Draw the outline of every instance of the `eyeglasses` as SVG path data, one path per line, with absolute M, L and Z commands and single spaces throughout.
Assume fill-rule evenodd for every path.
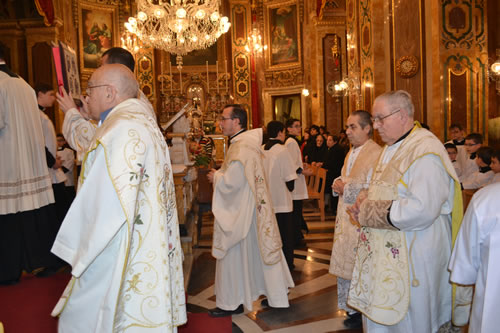
M 231 117 L 227 118 L 221 116 L 220 118 L 219 116 L 219 121 L 231 120 L 235 118 Z
M 468 147 L 470 147 L 480 144 L 478 143 L 465 143 L 464 145 Z
M 110 85 L 108 84 L 104 84 L 102 85 L 88 86 L 86 90 L 87 95 L 90 96 L 91 94 L 91 89 L 99 87 L 108 86 Z
M 380 116 L 374 117 L 371 118 L 371 119 L 373 123 L 377 123 L 378 122 L 383 123 L 383 120 L 393 115 L 401 110 L 402 109 L 397 109 L 388 114 L 389 115 L 378 117 Z

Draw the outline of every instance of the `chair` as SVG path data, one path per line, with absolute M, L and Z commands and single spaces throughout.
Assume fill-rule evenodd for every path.
M 308 192 L 313 190 L 314 189 L 314 185 L 317 174 L 317 172 L 319 168 L 315 165 L 308 164 L 304 167 L 312 172 L 312 174 L 311 175 L 305 176 L 306 183 Z
M 325 222 L 325 199 L 324 194 L 326 182 L 326 175 L 327 171 L 323 168 L 316 168 L 316 172 L 314 178 L 314 182 L 311 188 L 308 183 L 308 190 L 309 200 L 313 200 L 317 201 L 318 206 L 317 211 L 315 208 L 312 212 L 309 210 L 305 210 L 307 216 L 321 216 L 321 222 Z M 309 179 L 310 181 L 313 179 Z

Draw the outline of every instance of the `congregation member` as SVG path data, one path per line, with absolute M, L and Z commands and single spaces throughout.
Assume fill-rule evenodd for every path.
M 461 174 L 461 166 L 459 162 L 457 161 L 458 153 L 458 149 L 456 145 L 450 142 L 444 144 L 444 146 L 453 165 L 456 173 L 458 178 L 460 178 Z
M 66 194 L 65 187 L 66 176 L 61 168 L 64 162 L 57 154 L 57 140 L 54 126 L 51 120 L 46 113 L 47 108 L 53 107 L 56 98 L 54 89 L 49 85 L 45 83 L 39 83 L 35 85 L 35 92 L 37 96 L 37 102 L 39 107 L 46 150 L 47 165 L 49 169 L 49 173 L 51 177 L 53 190 L 55 199 L 55 205 L 57 213 L 57 220 L 54 221 L 56 230 L 58 230 L 64 218 L 69 207 Z
M 500 254 L 500 207 L 498 203 L 498 195 L 500 191 L 500 183 L 494 183 L 483 188 L 474 194 L 469 204 L 456 240 L 449 266 L 451 273 L 451 281 L 464 285 L 475 285 L 473 300 L 468 333 L 491 332 L 498 332 L 500 325 L 500 318 L 497 313 L 500 306 L 500 283 L 500 272 L 497 266 L 498 258 Z
M 265 153 L 264 164 L 271 195 L 272 203 L 279 229 L 283 245 L 283 252 L 285 256 L 289 270 L 293 272 L 294 266 L 293 262 L 294 240 L 293 207 L 292 193 L 294 189 L 295 181 L 298 177 L 292 160 L 290 154 L 284 145 L 285 135 L 285 126 L 280 121 L 272 121 L 268 123 L 267 128 L 269 138 L 267 143 L 263 147 Z
M 319 127 L 316 125 L 312 125 L 309 130 L 309 137 L 307 140 L 303 149 L 303 160 L 308 163 L 312 162 L 312 158 L 311 156 L 317 145 L 317 143 L 316 139 L 319 134 Z
M 465 144 L 465 132 L 461 124 L 455 123 L 456 124 L 451 124 L 449 127 L 449 131 L 451 139 L 451 143 L 452 143 L 457 146 L 464 146 Z
M 68 146 L 66 141 L 60 132 L 57 136 L 57 141 L 58 149 L 57 154 L 63 162 L 61 167 L 66 176 L 65 187 L 67 197 L 70 204 L 76 195 L 74 183 L 75 177 L 75 152 Z
M 58 332 L 108 332 L 123 331 L 127 328 L 148 326 L 150 332 L 176 332 L 176 327 L 186 322 L 185 297 L 183 275 L 182 255 L 172 171 L 168 148 L 155 119 L 151 115 L 148 104 L 136 98 L 138 93 L 138 84 L 132 72 L 122 64 L 113 64 L 100 67 L 93 73 L 88 82 L 89 95 L 88 108 L 91 119 L 101 121 L 90 146 L 84 157 L 78 193 L 62 225 L 52 249 L 53 253 L 70 263 L 72 278 L 51 315 L 58 316 Z
M 346 209 L 355 203 L 356 198 L 361 189 L 366 188 L 373 170 L 381 151 L 381 147 L 371 139 L 373 135 L 373 128 L 370 114 L 363 110 L 356 110 L 348 117 L 346 134 L 352 147 L 345 158 L 340 177 L 337 177 L 331 187 L 334 195 L 338 197 L 338 203 L 333 244 L 329 272 L 337 277 L 338 308 L 346 311 L 348 318 L 344 321 L 344 325 L 351 329 L 361 328 L 361 314 L 347 305 L 347 298 L 354 265 L 360 227 L 352 221 Z
M 293 206 L 293 214 L 294 238 L 294 249 L 304 238 L 302 231 L 303 230 L 309 231 L 303 215 L 303 200 L 308 199 L 308 193 L 305 178 L 307 172 L 304 168 L 301 151 L 298 138 L 301 134 L 301 124 L 299 120 L 291 117 L 286 123 L 288 137 L 285 142 L 285 146 L 289 153 L 298 178 L 294 181 L 294 188 L 292 192 Z
M 213 185 L 212 211 L 214 216 L 214 225 L 212 254 L 216 259 L 215 287 L 216 307 L 208 312 L 212 317 L 221 317 L 243 313 L 244 307 L 251 311 L 255 300 L 262 294 L 267 296 L 267 304 L 272 307 L 285 308 L 289 306 L 287 292 L 294 284 L 282 250 L 282 244 L 272 205 L 272 201 L 267 182 L 263 163 L 262 138 L 262 128 L 247 131 L 247 113 L 240 105 L 234 104 L 224 107 L 220 120 L 220 124 L 223 134 L 229 137 L 230 145 L 222 167 L 217 171 L 212 169 L 208 175 L 208 179 Z
M 485 146 L 486 147 L 481 147 L 477 150 L 476 155 L 475 163 L 477 164 L 479 170 L 473 173 L 462 181 L 462 185 L 463 189 L 478 189 L 484 186 L 489 184 L 493 179 L 495 175 L 490 166 L 492 157 L 494 153 L 493 148 Z
M 345 152 L 344 148 L 339 144 L 339 136 L 328 135 L 326 142 L 327 149 L 322 167 L 327 170 L 326 176 L 325 193 L 329 200 L 328 200 L 332 214 L 335 215 L 337 210 L 338 202 L 338 196 L 332 196 L 332 185 L 334 180 L 341 175 L 341 171 L 344 164 Z
M 315 139 L 315 146 L 310 149 L 308 156 L 308 163 L 311 164 L 318 165 L 316 166 L 321 167 L 324 163 L 328 148 L 327 147 L 325 141 L 326 141 L 322 134 L 318 134 Z
M 493 183 L 500 182 L 500 149 L 496 149 L 491 159 L 491 163 L 490 165 L 491 169 L 494 173 L 494 176 L 490 183 Z
M 460 181 L 462 182 L 476 172 L 480 170 L 476 162 L 476 157 L 478 149 L 482 147 L 483 140 L 483 136 L 478 133 L 472 133 L 467 135 L 465 139 L 465 145 L 464 143 L 466 153 L 462 163 L 461 164 L 461 171 Z
M 31 272 L 50 266 L 57 262 L 57 258 L 50 254 L 50 248 L 54 239 L 55 233 L 52 222 L 57 218 L 53 207 L 54 199 L 52 184 L 47 165 L 43 130 L 35 92 L 22 78 L 10 70 L 6 63 L 2 48 L 0 48 L 0 209 L 0 285 L 9 285 L 18 283 L 23 270 Z
M 96 125 L 91 121 L 88 108 L 88 97 L 79 96 L 83 106 L 78 109 L 74 101 L 72 96 L 65 91 L 64 87 L 60 87 L 61 93 L 56 94 L 59 106 L 65 115 L 62 129 L 64 136 L 70 147 L 76 151 L 78 161 L 82 161 L 82 157 L 89 147 L 92 141 L 96 131 Z M 101 64 L 123 64 L 134 73 L 135 63 L 134 57 L 128 50 L 118 47 L 113 47 L 104 52 L 101 59 Z M 138 94 L 138 98 L 145 102 L 148 107 L 148 111 L 152 117 L 156 117 L 155 113 L 151 104 L 143 92 L 139 89 Z
M 404 332 L 408 333 L 437 332 L 440 327 L 450 321 L 452 313 L 452 290 L 447 269 L 452 247 L 451 226 L 458 227 L 462 217 L 460 184 L 443 144 L 429 131 L 421 128 L 414 120 L 414 105 L 408 92 L 400 90 L 386 93 L 377 97 L 372 107 L 372 118 L 374 126 L 385 145 L 375 166 L 368 190 L 360 191 L 355 203 L 349 210 L 353 218 L 362 226 L 355 261 L 349 293 L 348 305 L 363 313 L 363 325 L 366 332 Z M 455 311 L 454 321 L 459 323 L 463 321 Z

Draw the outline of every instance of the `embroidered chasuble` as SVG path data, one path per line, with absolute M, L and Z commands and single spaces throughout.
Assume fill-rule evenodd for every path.
M 185 298 L 181 249 L 173 179 L 167 145 L 145 102 L 131 98 L 113 108 L 97 131 L 85 155 L 79 180 L 79 191 L 62 225 L 52 250 L 57 255 L 71 264 L 73 277 L 52 313 L 59 316 L 59 332 L 138 332 L 148 328 L 148 332 L 176 332 L 176 327 L 186 322 Z
M 451 252 L 452 241 L 456 236 L 462 217 L 462 207 L 460 186 L 453 166 L 442 143 L 430 132 L 423 129 L 417 124 L 406 138 L 390 146 L 385 146 L 375 168 L 368 190 L 368 198 L 362 203 L 359 221 L 360 225 L 370 225 L 370 221 L 378 216 L 366 212 L 370 204 L 389 202 L 391 220 L 400 231 L 387 223 L 387 228 L 383 229 L 362 226 L 349 294 L 348 304 L 363 313 L 368 319 L 367 331 L 381 329 L 382 325 L 397 325 L 393 328 L 409 332 L 436 332 L 440 325 L 450 320 L 452 307 L 451 290 L 449 283 L 449 273 L 446 268 Z M 454 322 L 463 320 L 464 308 L 454 305 Z M 389 211 L 385 210 L 380 216 L 387 216 Z M 388 331 L 391 326 L 385 326 Z
M 271 307 L 289 307 L 288 296 L 288 289 L 294 286 L 282 248 L 282 244 L 273 208 L 262 158 L 264 153 L 260 147 L 262 140 L 262 128 L 243 132 L 232 139 L 226 158 L 221 168 L 214 175 L 214 191 L 212 204 L 214 217 L 214 232 L 212 250 L 212 255 L 217 259 L 215 281 L 216 306 L 225 310 L 233 310 L 242 304 L 251 312 L 254 301 L 261 295 L 266 295 Z
M 348 162 L 353 150 L 348 151 L 341 173 L 341 179 L 345 183 L 343 195 L 339 196 L 333 244 L 329 272 L 346 280 L 351 280 L 353 270 L 356 252 L 358 245 L 359 233 L 360 227 L 357 222 L 353 221 L 345 209 L 354 204 L 361 189 L 368 187 L 369 177 L 372 170 L 375 166 L 381 151 L 381 147 L 370 139 L 361 147 L 358 155 L 355 160 L 351 170 L 347 174 Z

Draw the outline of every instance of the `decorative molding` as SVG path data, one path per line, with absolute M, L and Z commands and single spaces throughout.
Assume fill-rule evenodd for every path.
M 410 78 L 417 74 L 419 67 L 419 61 L 416 56 L 410 55 L 408 56 L 403 56 L 399 58 L 396 62 L 396 72 L 403 78 Z
M 296 69 L 291 69 L 280 71 L 265 71 L 266 86 L 270 88 L 271 87 L 282 87 L 293 86 L 302 84 L 304 79 L 303 76 L 303 70 L 300 68 L 294 68 Z

